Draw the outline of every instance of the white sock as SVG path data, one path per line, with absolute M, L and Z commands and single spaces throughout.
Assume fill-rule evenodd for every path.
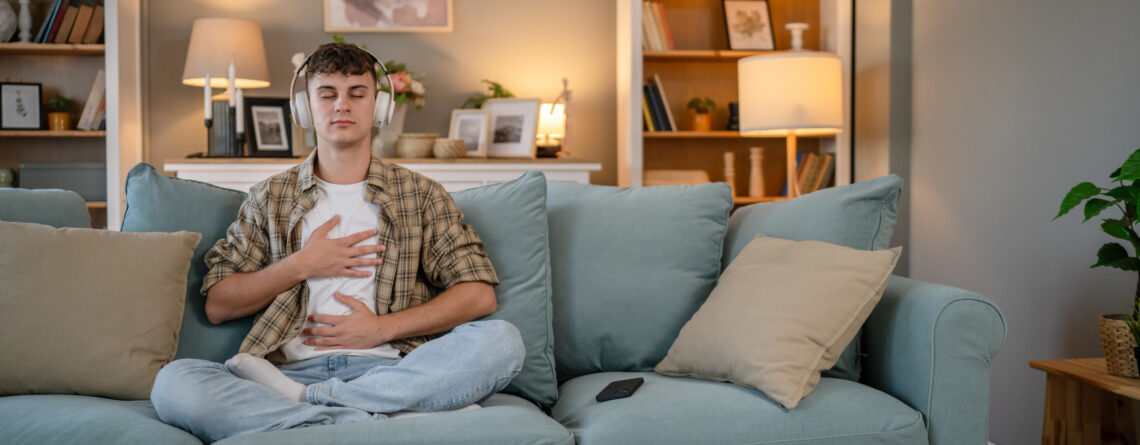
M 293 400 L 300 402 L 307 402 L 306 386 L 287 377 L 280 370 L 267 360 L 253 356 L 247 353 L 240 353 L 225 362 L 226 369 L 241 378 L 262 384 Z

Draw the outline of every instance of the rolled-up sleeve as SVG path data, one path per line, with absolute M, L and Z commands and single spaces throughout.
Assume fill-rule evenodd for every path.
M 209 270 L 203 280 L 201 294 L 206 295 L 211 287 L 231 274 L 258 271 L 269 263 L 269 245 L 266 227 L 267 218 L 264 212 L 264 207 L 260 205 L 256 193 L 251 193 L 241 206 L 237 218 L 229 227 L 225 238 L 219 240 L 205 255 L 204 261 Z
M 439 184 L 434 184 L 430 191 L 424 211 L 423 236 L 422 270 L 430 283 L 442 289 L 446 289 L 463 282 L 483 281 L 496 286 L 500 282 L 480 238 L 473 227 L 463 223 L 463 214 L 457 207 L 450 195 Z

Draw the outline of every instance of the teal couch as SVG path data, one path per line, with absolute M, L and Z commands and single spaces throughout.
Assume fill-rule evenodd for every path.
M 951 287 L 895 276 L 861 333 L 814 390 L 793 410 L 784 409 L 757 391 L 726 383 L 660 376 L 651 370 L 714 285 L 718 274 L 756 233 L 798 240 L 815 239 L 865 249 L 884 249 L 893 229 L 901 181 L 893 176 L 817 192 L 790 201 L 747 206 L 730 215 L 731 199 L 725 184 L 631 189 L 546 182 L 540 174 L 529 173 L 518 180 L 453 194 L 466 220 L 478 229 L 505 284 L 499 286 L 500 310 L 493 316 L 517 323 L 527 339 L 528 356 L 523 374 L 504 391 L 482 402 L 483 409 L 412 418 L 305 428 L 232 437 L 218 443 L 644 444 L 800 444 L 985 444 L 988 431 L 989 367 L 1005 336 L 1005 323 L 996 305 L 978 294 Z M 130 173 L 124 231 L 194 230 L 204 235 L 189 273 L 186 307 L 177 356 L 222 360 L 235 352 L 250 320 L 213 326 L 206 322 L 196 290 L 205 271 L 200 257 L 224 232 L 245 195 L 203 184 L 168 178 L 141 164 Z M 200 439 L 160 421 L 148 400 L 125 401 L 76 395 L 23 395 L 0 397 L 0 437 L 9 444 L 78 443 L 201 443 Z M 89 225 L 82 199 L 67 191 L 0 190 L 0 219 L 77 227 Z M 642 376 L 646 381 L 633 397 L 598 404 L 593 396 L 610 381 Z

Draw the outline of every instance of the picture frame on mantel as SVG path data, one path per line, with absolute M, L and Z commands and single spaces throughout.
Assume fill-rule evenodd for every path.
M 488 111 L 475 109 L 457 109 L 452 111 L 451 121 L 449 127 L 448 139 L 463 139 L 466 147 L 466 157 L 486 157 L 490 131 L 490 117 Z
M 250 157 L 276 157 L 289 158 L 293 157 L 292 144 L 292 123 L 290 116 L 288 98 L 247 97 L 243 98 L 245 118 L 245 132 L 250 148 Z
M 38 130 L 43 128 L 41 108 L 42 100 L 42 84 L 36 83 L 0 83 L 0 129 L 8 130 L 25 129 Z
M 487 99 L 482 108 L 490 115 L 490 133 L 487 145 L 487 157 L 537 159 L 536 138 L 538 126 L 538 116 L 540 108 L 540 99 L 534 98 L 493 98 Z
M 774 34 L 769 4 L 767 0 L 723 0 L 723 6 L 728 45 L 730 50 L 776 50 Z
M 449 32 L 453 30 L 453 0 L 323 0 L 324 29 L 325 33 L 384 32 L 404 32 L 408 33 Z

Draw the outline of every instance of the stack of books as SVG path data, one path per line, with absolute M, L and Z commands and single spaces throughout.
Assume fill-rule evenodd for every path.
M 94 83 L 82 112 L 76 128 L 82 130 L 92 131 L 105 129 L 105 109 L 106 105 L 105 84 L 105 75 L 104 70 L 100 69 L 97 74 Z
M 642 50 L 660 51 L 676 49 L 673 38 L 666 16 L 664 7 L 661 3 L 645 1 L 642 5 Z
M 807 153 L 807 155 L 801 157 L 797 167 L 797 183 L 800 194 L 805 194 L 820 190 L 822 188 L 829 186 L 834 172 L 834 155 L 827 153 L 820 155 L 813 153 Z
M 50 9 L 35 38 L 34 43 L 69 43 L 73 44 L 84 43 L 89 44 L 98 42 L 103 32 L 104 22 L 104 0 L 54 0 Z
M 646 83 L 643 87 L 643 129 L 647 131 L 677 131 L 677 127 L 662 85 L 658 75 L 654 74 Z

